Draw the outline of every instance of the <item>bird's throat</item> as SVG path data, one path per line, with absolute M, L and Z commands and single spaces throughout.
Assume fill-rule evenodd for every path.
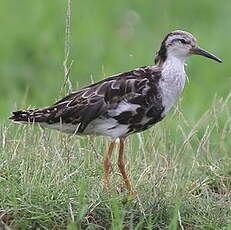
M 162 66 L 162 71 L 160 83 L 160 88 L 161 88 L 163 104 L 165 108 L 164 113 L 164 115 L 172 108 L 183 89 L 185 84 L 186 75 L 184 70 L 185 60 L 177 58 L 173 56 L 169 56 L 165 61 Z

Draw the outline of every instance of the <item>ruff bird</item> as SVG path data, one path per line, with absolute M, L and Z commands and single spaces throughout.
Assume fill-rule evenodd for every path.
M 223 62 L 218 57 L 198 47 L 197 42 L 194 36 L 188 32 L 178 30 L 168 33 L 162 42 L 159 50 L 156 54 L 155 61 L 155 65 L 145 66 L 126 72 L 114 75 L 96 83 L 92 84 L 73 92 L 50 106 L 43 108 L 15 111 L 10 119 L 16 122 L 30 124 L 34 124 L 72 134 L 83 135 L 101 135 L 109 137 L 111 141 L 104 158 L 104 188 L 107 190 L 109 186 L 109 177 L 111 164 L 110 160 L 115 144 L 116 139 L 119 139 L 118 166 L 126 187 L 131 194 L 133 189 L 130 181 L 125 169 L 124 156 L 124 144 L 125 138 L 131 134 L 144 131 L 163 119 L 173 106 L 183 89 L 186 81 L 185 64 L 186 58 L 192 55 L 201 55 L 219 62 Z

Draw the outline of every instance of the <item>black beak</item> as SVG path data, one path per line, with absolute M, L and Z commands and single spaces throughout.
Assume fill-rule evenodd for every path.
M 214 60 L 220 63 L 222 63 L 222 60 L 217 57 L 214 55 L 198 47 L 195 47 L 191 49 L 190 52 L 192 54 L 200 55 Z

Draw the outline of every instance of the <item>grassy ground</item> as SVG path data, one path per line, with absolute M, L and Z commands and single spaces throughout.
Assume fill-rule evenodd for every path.
M 201 46 L 225 60 L 222 66 L 198 56 L 190 59 L 187 71 L 190 81 L 187 85 L 180 104 L 170 116 L 152 129 L 141 134 L 132 136 L 127 139 L 126 154 L 127 169 L 138 195 L 131 200 L 123 186 L 116 164 L 116 152 L 113 156 L 113 168 L 110 192 L 104 193 L 102 180 L 103 170 L 102 163 L 107 143 L 105 139 L 98 137 L 73 137 L 53 131 L 42 130 L 37 127 L 19 126 L 8 122 L 7 118 L 12 110 L 16 108 L 47 106 L 58 97 L 63 80 L 63 60 L 64 28 L 66 1 L 41 1 L 13 0 L 1 2 L 0 13 L 1 20 L 0 53 L 0 109 L 0 230 L 4 224 L 15 230 L 64 229 L 72 230 L 87 229 L 140 229 L 231 230 L 231 145 L 230 66 L 228 62 L 231 58 L 230 41 L 230 17 L 231 5 L 229 1 L 193 0 L 195 1 L 149 0 L 143 1 L 137 0 L 127 1 L 121 0 L 73 1 L 72 10 L 72 42 L 70 59 L 74 59 L 70 77 L 75 88 L 89 83 L 92 79 L 96 81 L 114 73 L 122 72 L 140 66 L 152 64 L 154 52 L 158 49 L 163 36 L 171 30 L 182 29 L 192 32 L 198 39 Z
M 215 99 L 213 105 L 201 118 L 196 124 L 192 124 L 184 118 L 179 106 L 167 119 L 150 130 L 128 138 L 126 148 L 126 156 L 127 168 L 138 196 L 131 199 L 123 188 L 116 164 L 113 164 L 113 168 L 110 191 L 107 193 L 103 191 L 102 177 L 103 173 L 102 162 L 107 142 L 102 138 L 87 138 L 73 137 L 54 131 L 44 130 L 31 126 L 18 126 L 8 123 L 1 125 L 0 194 L 0 215 L 2 220 L 13 229 L 116 229 L 196 229 L 231 230 L 231 160 L 230 156 L 231 144 L 230 140 L 231 130 L 231 111 L 228 103 L 231 95 L 224 99 Z M 116 152 L 112 161 L 116 162 Z

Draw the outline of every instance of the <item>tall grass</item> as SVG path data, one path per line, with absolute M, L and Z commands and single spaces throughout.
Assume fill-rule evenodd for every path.
M 190 83 L 184 93 L 183 110 L 185 115 L 196 121 L 210 105 L 215 93 L 220 97 L 226 96 L 230 90 L 230 78 L 231 74 L 229 62 L 231 58 L 230 39 L 231 35 L 230 20 L 231 5 L 229 1 L 222 1 L 219 5 L 216 1 L 206 0 L 195 0 L 190 2 L 182 0 L 175 1 L 169 0 L 146 0 L 145 3 L 139 0 L 126 1 L 122 0 L 99 0 L 95 1 L 87 0 L 83 1 L 72 1 L 72 23 L 71 40 L 72 44 L 69 58 L 74 60 L 70 77 L 74 89 L 90 83 L 93 78 L 95 82 L 113 74 L 126 71 L 141 66 L 153 64 L 154 55 L 167 32 L 177 29 L 182 29 L 192 32 L 197 38 L 200 46 L 212 52 L 225 61 L 222 65 L 201 57 L 192 57 L 187 68 Z M 2 1 L 0 9 L 1 20 L 0 53 L 1 66 L 0 71 L 0 120 L 4 121 L 11 111 L 16 108 L 47 106 L 58 98 L 63 79 L 64 41 L 64 29 L 66 9 L 66 1 L 50 1 L 44 0 L 36 1 L 20 0 L 20 4 L 15 0 Z
M 104 138 L 68 136 L 64 134 L 31 126 L 17 126 L 6 121 L 6 117 L 13 107 L 26 107 L 31 104 L 35 107 L 47 105 L 56 99 L 63 80 L 62 66 L 64 37 L 65 1 L 50 2 L 45 0 L 29 2 L 25 0 L 17 1 L 2 2 L 0 10 L 2 21 L 0 43 L 1 57 L 0 112 L 1 118 L 0 143 L 0 229 L 37 229 L 65 229 L 69 230 L 90 229 L 172 229 L 192 230 L 196 229 L 231 230 L 231 140 L 231 122 L 229 84 L 230 69 L 228 64 L 218 65 L 198 58 L 191 61 L 188 72 L 191 79 L 182 102 L 168 118 L 148 131 L 129 137 L 126 144 L 126 166 L 137 194 L 135 197 L 128 196 L 115 163 L 113 166 L 110 191 L 103 191 L 102 178 L 103 173 L 102 160 L 108 143 Z M 228 1 L 217 4 L 209 0 L 179 1 L 143 1 L 103 0 L 94 1 L 87 0 L 81 3 L 73 1 L 73 23 L 71 52 L 65 52 L 65 61 L 75 59 L 70 76 L 75 88 L 114 73 L 128 70 L 138 66 L 152 64 L 154 50 L 157 50 L 163 36 L 170 30 L 181 29 L 193 32 L 198 38 L 203 47 L 214 52 L 226 61 L 231 58 L 229 50 L 230 25 L 229 21 L 231 5 Z M 116 163 L 117 153 L 114 152 L 112 161 Z M 67 71 L 71 62 L 66 64 Z M 217 95 L 212 103 L 215 91 Z
M 103 191 L 102 177 L 103 173 L 102 161 L 107 143 L 104 138 L 70 136 L 54 131 L 44 130 L 31 126 L 23 126 L 6 123 L 1 125 L 0 194 L 0 217 L 12 229 L 126 229 L 221 229 L 230 230 L 231 206 L 231 173 L 230 169 L 231 161 L 230 155 L 231 145 L 230 139 L 231 129 L 231 120 L 230 107 L 228 103 L 230 95 L 224 99 L 215 99 L 209 111 L 206 112 L 196 124 L 192 124 L 185 118 L 180 110 L 180 106 L 165 120 L 148 131 L 128 138 L 126 145 L 126 155 L 127 169 L 138 195 L 131 200 L 124 188 L 115 163 L 113 169 L 111 177 L 111 186 L 109 192 Z M 112 162 L 116 161 L 117 153 L 114 152 Z

